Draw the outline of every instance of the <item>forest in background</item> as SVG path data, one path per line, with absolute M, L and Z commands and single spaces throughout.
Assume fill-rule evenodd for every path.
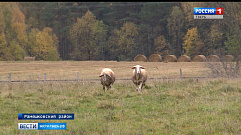
M 169 54 L 175 55 L 178 57 L 184 54 L 192 57 L 199 54 L 206 55 L 221 55 L 230 54 L 234 56 L 241 54 L 241 35 L 240 31 L 241 21 L 241 2 L 174 2 L 170 3 L 154 2 L 0 2 L 0 61 L 6 61 L 22 60 L 26 56 L 36 57 L 36 60 L 45 60 L 49 61 L 64 60 L 107 60 L 128 61 L 133 60 L 136 55 L 142 54 L 148 57 L 152 54 L 156 53 L 164 57 Z M 193 19 L 193 7 L 223 7 L 224 19 L 218 20 L 204 19 L 206 20 Z

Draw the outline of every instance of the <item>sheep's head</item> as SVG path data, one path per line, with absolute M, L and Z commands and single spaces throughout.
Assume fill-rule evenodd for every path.
M 102 77 L 104 81 L 105 83 L 107 79 L 107 78 L 111 78 L 111 76 L 109 74 L 105 73 L 102 74 L 98 77 Z
M 141 69 L 146 69 L 142 66 L 138 65 L 134 66 L 131 68 L 135 70 L 135 73 L 140 74 L 141 73 Z
M 146 69 L 142 66 L 138 65 L 134 66 L 131 68 L 135 70 L 136 79 L 137 78 L 138 80 L 140 73 L 141 75 L 141 69 Z

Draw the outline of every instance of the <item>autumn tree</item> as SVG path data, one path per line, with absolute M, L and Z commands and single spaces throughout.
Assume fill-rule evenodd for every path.
M 136 23 L 140 29 L 140 46 L 143 50 L 144 54 L 147 56 L 151 55 L 155 50 L 156 49 L 154 45 L 156 37 L 157 39 L 159 35 L 161 35 L 165 36 L 166 39 L 168 36 L 168 35 L 164 33 L 168 33 L 167 27 L 165 26 L 169 23 L 166 21 L 169 16 L 170 12 L 172 11 L 172 7 L 178 5 L 178 3 L 157 3 L 147 2 L 142 4 L 144 5 L 142 7 L 141 5 L 141 10 L 138 15 L 139 19 L 138 18 L 139 22 Z
M 5 54 L 6 52 L 5 56 L 5 60 L 12 61 L 19 61 L 23 60 L 24 54 L 24 50 L 20 47 L 19 43 L 15 40 L 11 41 L 10 42 L 10 43 L 8 47 L 8 48 L 5 49 Z
M 28 49 L 31 53 L 31 56 L 35 56 L 37 60 L 59 60 L 59 54 L 57 51 L 58 40 L 55 34 L 52 33 L 52 29 L 47 27 L 41 31 L 37 29 L 32 29 L 32 30 L 29 35 L 29 40 Z
M 94 56 L 96 57 L 93 59 L 100 59 L 105 60 L 106 58 L 106 54 L 108 49 L 107 42 L 107 38 L 108 26 L 103 23 L 103 21 L 98 21 L 98 19 L 92 28 L 91 35 L 93 38 L 91 42 L 92 45 L 90 45 L 95 47 Z M 99 56 L 100 54 L 101 56 L 101 57 Z
M 183 47 L 185 50 L 185 54 L 191 57 L 192 57 L 198 54 L 201 54 L 202 50 L 204 46 L 204 45 L 200 39 L 199 34 L 198 36 L 197 28 L 191 28 L 193 29 L 188 29 L 187 33 L 186 34 L 183 39 Z
M 217 53 L 220 49 L 224 49 L 223 44 L 222 46 L 224 38 L 223 37 L 223 32 L 220 28 L 218 24 L 213 24 L 210 28 L 209 34 L 207 36 L 207 38 L 206 38 L 208 42 L 206 42 L 205 51 L 205 53 L 203 54 L 208 55 L 213 54 L 217 54 Z
M 167 56 L 167 54 L 168 56 L 171 49 L 171 47 L 169 43 L 168 43 L 163 35 L 162 35 L 156 38 L 154 43 L 155 49 L 155 53 L 159 54 L 163 57 Z
M 120 59 L 123 60 L 131 60 L 137 55 L 138 51 L 138 43 L 139 29 L 134 23 L 130 22 L 126 22 L 122 27 L 119 32 L 119 39 L 117 43 L 118 47 L 118 51 L 119 50 L 121 54 L 120 55 Z
M 110 31 L 110 35 L 108 39 L 107 43 L 109 50 L 109 59 L 119 61 L 120 59 L 120 54 L 117 44 L 119 39 L 120 31 L 121 30 L 116 29 L 112 29 L 114 30 Z
M 1 62 L 3 60 L 5 60 L 5 56 L 7 47 L 7 43 L 4 32 L 1 32 L 0 39 L 0 58 Z
M 194 12 L 194 7 L 205 7 L 209 5 L 205 3 L 207 2 L 203 3 L 205 2 L 182 2 L 180 3 L 181 7 L 182 11 L 183 11 L 185 23 L 185 29 L 189 29 L 195 26 L 194 20 L 195 21 L 193 18 Z
M 172 47 L 175 51 L 176 56 L 180 56 L 182 52 L 182 40 L 183 34 L 182 30 L 184 22 L 184 18 L 183 13 L 179 7 L 178 6 L 174 6 L 172 11 L 168 19 L 167 18 L 168 23 L 167 26 L 169 34 L 171 37 L 171 41 L 170 39 Z
M 101 21 L 96 20 L 96 17 L 89 11 L 87 11 L 85 15 L 80 19 L 81 18 L 78 18 L 76 23 L 74 24 L 70 30 L 70 39 L 73 47 L 72 50 L 71 54 L 71 58 L 77 60 L 89 60 L 98 56 L 98 52 L 101 52 L 97 49 L 103 49 L 99 46 L 103 46 L 105 41 L 107 29 L 107 26 Z
M 231 2 L 229 3 L 222 3 L 224 7 L 224 14 L 226 15 L 224 18 L 223 24 L 228 28 L 227 35 L 227 39 L 225 42 L 225 47 L 228 49 L 228 53 L 233 55 L 236 57 L 241 54 L 241 33 L 240 24 L 241 24 L 240 20 L 241 11 L 240 13 L 241 4 L 240 2 L 236 3 L 237 2 Z
M 27 44 L 27 37 L 25 20 L 25 16 L 19 8 L 19 4 L 17 3 L 9 3 L 3 2 L 5 3 L 0 3 L 0 17 L 2 18 L 0 22 L 0 47 L 1 49 L 0 54 L 1 60 L 23 60 L 24 52 L 25 54 L 25 48 Z

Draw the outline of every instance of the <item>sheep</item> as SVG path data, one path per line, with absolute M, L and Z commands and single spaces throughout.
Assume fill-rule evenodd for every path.
M 115 81 L 115 75 L 113 71 L 109 68 L 103 68 L 101 71 L 101 73 L 99 77 L 101 77 L 101 80 L 100 78 L 101 84 L 103 85 L 103 89 L 105 92 L 105 85 L 107 89 L 107 90 L 111 88 L 111 83 L 113 85 Z
M 137 66 L 133 66 L 132 69 L 135 69 L 133 70 L 132 79 L 133 82 L 136 86 L 136 90 L 140 92 L 142 92 L 142 90 L 143 84 L 144 86 L 147 79 L 147 74 L 144 67 L 139 65 L 135 65 Z

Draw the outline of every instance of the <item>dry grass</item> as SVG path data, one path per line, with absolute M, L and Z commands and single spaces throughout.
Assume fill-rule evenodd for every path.
M 178 62 L 191 62 L 191 58 L 190 57 L 186 55 L 183 55 L 179 57 L 177 61 Z
M 198 62 L 192 63 L 188 62 L 176 63 L 151 62 L 126 62 L 104 61 L 66 61 L 52 62 L 42 61 L 20 62 L 6 62 L 0 61 L 0 81 L 8 81 L 8 74 L 11 73 L 11 80 L 44 80 L 44 73 L 48 74 L 47 75 L 47 80 L 51 79 L 57 79 L 55 80 L 64 79 L 77 79 L 77 72 L 79 72 L 79 79 L 99 79 L 99 75 L 102 68 L 111 68 L 115 73 L 117 79 L 130 78 L 132 71 L 131 67 L 138 64 L 143 66 L 146 68 L 149 78 L 173 77 L 179 77 L 179 69 L 181 68 L 183 72 L 183 76 L 206 76 L 203 74 L 206 70 L 205 66 L 203 62 Z
M 134 59 L 134 61 L 142 61 L 147 62 L 147 60 L 146 56 L 142 55 L 137 55 Z

